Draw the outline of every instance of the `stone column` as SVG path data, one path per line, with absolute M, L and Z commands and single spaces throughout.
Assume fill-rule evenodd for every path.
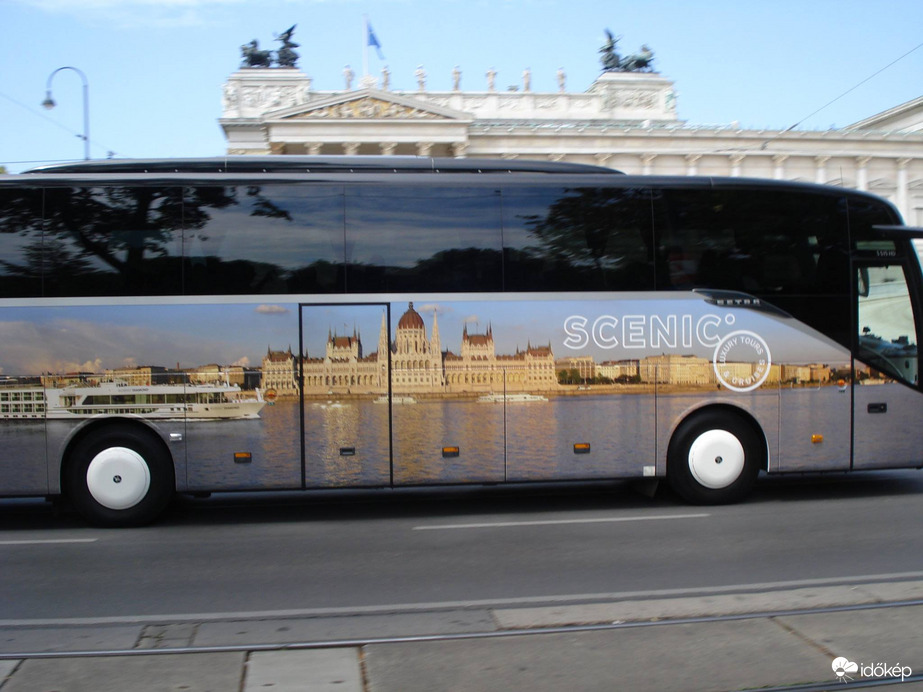
M 465 158 L 469 147 L 469 144 L 465 142 L 459 142 L 452 145 L 453 156 L 456 158 Z
M 908 220 L 910 213 L 908 202 L 908 172 L 907 168 L 912 159 L 909 158 L 899 158 L 896 160 L 897 168 L 897 194 L 896 205 L 906 223 Z
M 608 163 L 612 156 L 611 154 L 603 153 L 598 153 L 594 155 L 594 157 L 597 165 L 605 167 L 608 167 Z
M 814 159 L 816 168 L 815 181 L 819 184 L 826 184 L 828 179 L 827 170 L 827 164 L 831 156 L 816 156 Z
M 698 174 L 698 170 L 697 165 L 702 155 L 698 154 L 689 154 L 685 156 L 687 164 L 686 176 L 694 176 Z
M 382 155 L 388 156 L 393 155 L 397 147 L 397 143 L 391 142 L 383 142 L 379 144 L 379 147 Z
M 742 170 L 742 163 L 746 157 L 744 154 L 732 154 L 729 158 L 731 166 L 730 173 L 731 177 L 740 177 Z
M 642 175 L 649 175 L 652 173 L 654 160 L 657 158 L 657 154 L 651 154 L 642 154 L 640 158 L 642 163 Z
M 789 156 L 789 155 L 783 154 L 773 155 L 772 159 L 774 164 L 773 178 L 777 180 L 783 180 L 785 177 L 785 163 Z
M 358 154 L 359 144 L 358 142 L 345 142 L 341 145 L 343 146 L 344 154 L 345 155 L 353 156 Z
M 868 174 L 867 165 L 872 157 L 866 156 L 858 157 L 856 159 L 857 170 L 856 175 L 856 184 L 858 190 L 867 191 L 868 187 Z
M 433 143 L 429 142 L 418 142 L 417 145 L 417 156 L 430 156 L 432 151 Z

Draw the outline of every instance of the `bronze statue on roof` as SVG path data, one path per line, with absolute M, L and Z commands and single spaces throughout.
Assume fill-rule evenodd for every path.
M 290 68 L 295 67 L 299 56 L 295 49 L 300 45 L 292 41 L 292 36 L 297 25 L 294 25 L 287 30 L 276 36 L 275 40 L 280 41 L 282 46 L 278 51 L 260 50 L 256 39 L 240 47 L 242 58 L 241 68 L 266 68 L 273 67 L 273 61 L 277 67 Z
M 295 67 L 299 54 L 292 49 L 299 47 L 299 44 L 295 43 L 291 40 L 294 30 L 297 25 L 294 25 L 286 31 L 276 37 L 276 40 L 282 42 L 282 46 L 277 53 L 277 62 L 279 67 Z
M 622 58 L 617 51 L 617 44 L 620 39 L 614 36 L 610 30 L 606 29 L 607 40 L 599 50 L 601 63 L 605 72 L 652 72 L 654 54 L 647 45 L 642 45 L 639 53 L 630 55 Z

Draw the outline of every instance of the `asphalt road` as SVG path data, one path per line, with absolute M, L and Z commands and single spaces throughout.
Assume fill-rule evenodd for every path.
M 227 495 L 178 502 L 158 525 L 140 529 L 105 530 L 88 527 L 74 514 L 31 500 L 0 500 L 0 623 L 115 622 L 149 618 L 178 619 L 423 611 L 478 605 L 585 603 L 632 594 L 654 596 L 723 593 L 818 584 L 852 584 L 923 575 L 923 471 L 892 472 L 761 480 L 749 501 L 733 506 L 692 507 L 664 494 L 648 499 L 623 483 L 512 488 Z

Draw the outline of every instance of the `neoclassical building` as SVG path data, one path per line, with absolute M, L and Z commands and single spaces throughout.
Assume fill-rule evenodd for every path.
M 533 92 L 530 72 L 526 70 L 518 87 L 498 91 L 493 73 L 486 74 L 484 88 L 463 92 L 460 72 L 456 70 L 451 91 L 429 91 L 423 69 L 416 71 L 417 90 L 392 91 L 388 71 L 356 81 L 351 73 L 346 74 L 343 90 L 316 90 L 310 77 L 296 67 L 244 67 L 230 75 L 223 89 L 223 112 L 219 122 L 226 135 L 228 154 L 376 154 L 543 159 L 597 164 L 635 174 L 742 176 L 818 182 L 870 191 L 894 202 L 910 225 L 923 225 L 923 96 L 841 129 L 776 131 L 743 129 L 733 124 L 722 126 L 690 124 L 680 119 L 673 82 L 657 72 L 606 71 L 583 91 L 568 91 L 564 72 L 557 75 L 558 92 Z

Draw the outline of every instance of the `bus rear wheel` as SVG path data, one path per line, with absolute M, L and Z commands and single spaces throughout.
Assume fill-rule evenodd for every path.
M 760 434 L 738 415 L 722 411 L 712 410 L 692 415 L 679 425 L 669 444 L 667 464 L 667 479 L 673 490 L 686 501 L 695 504 L 724 504 L 740 501 L 749 493 L 763 464 L 764 453 Z
M 106 427 L 79 440 L 69 455 L 63 481 L 66 493 L 77 510 L 93 524 L 104 526 L 137 526 L 151 522 L 163 511 L 172 499 L 175 487 L 172 459 L 154 434 L 128 425 Z

